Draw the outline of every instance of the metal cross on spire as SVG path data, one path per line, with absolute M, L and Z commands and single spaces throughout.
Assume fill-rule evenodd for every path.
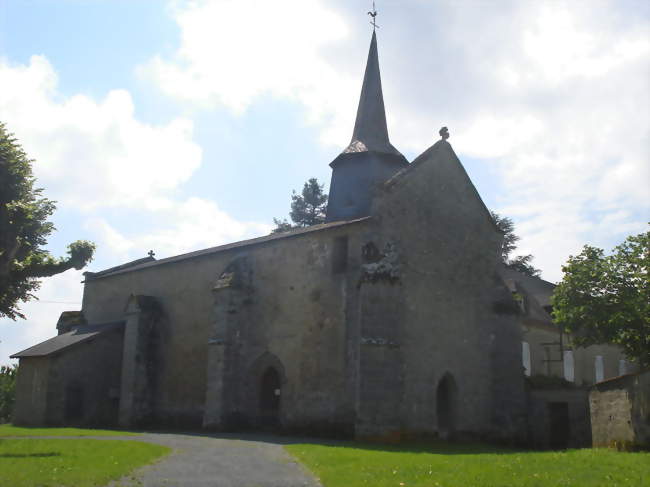
M 366 13 L 372 17 L 372 19 L 370 23 L 373 27 L 373 31 L 376 31 L 374 30 L 380 26 L 376 25 L 376 17 L 378 13 L 375 7 L 375 3 L 374 0 L 373 1 L 373 10 Z

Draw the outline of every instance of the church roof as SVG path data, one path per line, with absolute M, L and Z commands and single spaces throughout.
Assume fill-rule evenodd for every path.
M 153 256 L 149 256 L 144 258 L 140 258 L 132 261 L 97 272 L 92 272 L 88 271 L 83 273 L 86 279 L 98 277 L 102 275 L 112 273 L 121 270 L 131 268 L 143 263 L 154 261 L 156 260 Z
M 148 268 L 155 266 L 167 264 L 212 254 L 233 249 L 256 245 L 272 241 L 289 238 L 301 235 L 359 223 L 370 219 L 372 217 L 364 217 L 352 220 L 331 222 L 302 228 L 297 228 L 286 232 L 278 233 L 274 233 L 264 236 L 208 248 L 162 259 L 154 259 L 148 260 L 139 265 L 133 266 L 118 266 L 102 271 L 95 273 L 85 273 L 86 281 L 89 281 L 105 277 Z
M 390 143 L 388 133 L 379 66 L 376 33 L 373 31 L 357 114 L 352 139 L 349 145 L 342 153 L 351 153 L 373 151 L 401 155 L 399 151 Z
M 11 355 L 10 358 L 41 357 L 50 355 L 72 346 L 85 342 L 98 336 L 118 329 L 124 326 L 124 321 L 116 321 L 107 323 L 88 325 L 77 327 L 69 332 L 61 334 L 15 354 Z
M 457 164 L 480 204 L 487 218 L 491 221 L 493 225 L 499 232 L 503 233 L 498 227 L 494 221 L 490 212 L 461 162 L 457 156 L 450 143 L 445 140 L 439 140 L 413 160 L 410 164 L 399 171 L 384 183 L 384 187 L 390 187 L 398 183 L 413 172 L 417 171 L 418 167 L 433 157 L 438 153 L 445 151 L 455 160 Z

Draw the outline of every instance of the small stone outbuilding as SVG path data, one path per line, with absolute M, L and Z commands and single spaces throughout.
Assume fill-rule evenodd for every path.
M 622 449 L 644 448 L 650 450 L 650 370 L 642 373 L 629 374 L 597 383 L 590 389 L 589 398 L 593 446 L 600 447 L 612 447 Z

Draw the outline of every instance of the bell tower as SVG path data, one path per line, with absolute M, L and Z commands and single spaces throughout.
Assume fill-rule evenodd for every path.
M 408 165 L 408 161 L 389 141 L 379 67 L 376 32 L 373 30 L 365 73 L 351 143 L 330 165 L 332 173 L 326 221 L 351 220 L 369 215 L 374 194 L 378 186 L 387 180 L 397 172 Z

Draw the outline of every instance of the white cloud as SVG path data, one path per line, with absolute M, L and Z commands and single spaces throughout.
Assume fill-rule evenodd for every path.
M 171 60 L 156 56 L 139 69 L 140 75 L 153 81 L 165 93 L 177 99 L 205 108 L 213 108 L 220 103 L 239 115 L 261 96 L 269 95 L 300 102 L 307 110 L 307 119 L 311 122 L 331 121 L 324 128 L 324 139 L 341 145 L 341 125 L 348 126 L 354 115 L 350 109 L 359 91 L 355 76 L 347 75 L 326 59 L 324 50 L 331 45 L 339 45 L 348 35 L 349 28 L 341 15 L 323 2 L 315 0 L 287 0 L 272 2 L 228 0 L 206 1 L 201 0 L 172 8 L 173 15 L 181 30 L 181 44 Z
M 151 231 L 142 231 L 126 235 L 114 227 L 106 219 L 99 217 L 88 220 L 87 226 L 99 239 L 103 248 L 112 255 L 114 260 L 124 260 L 143 256 L 145 250 L 154 249 L 158 258 L 175 255 L 270 233 L 272 226 L 267 224 L 237 221 L 220 209 L 215 202 L 199 198 L 190 198 L 182 202 L 162 201 L 158 208 L 149 212 L 149 217 L 154 220 L 155 228 Z
M 57 92 L 57 74 L 44 56 L 33 56 L 27 66 L 9 64 L 0 60 L 0 112 L 10 131 L 14 133 L 29 156 L 35 159 L 34 170 L 40 184 L 48 188 L 47 195 L 63 204 L 85 210 L 109 206 L 132 207 L 154 204 L 156 198 L 169 194 L 180 184 L 188 180 L 201 163 L 201 149 L 192 139 L 193 124 L 189 119 L 177 118 L 166 124 L 152 126 L 135 119 L 132 97 L 127 90 L 112 90 L 99 102 L 85 95 L 64 97 Z

